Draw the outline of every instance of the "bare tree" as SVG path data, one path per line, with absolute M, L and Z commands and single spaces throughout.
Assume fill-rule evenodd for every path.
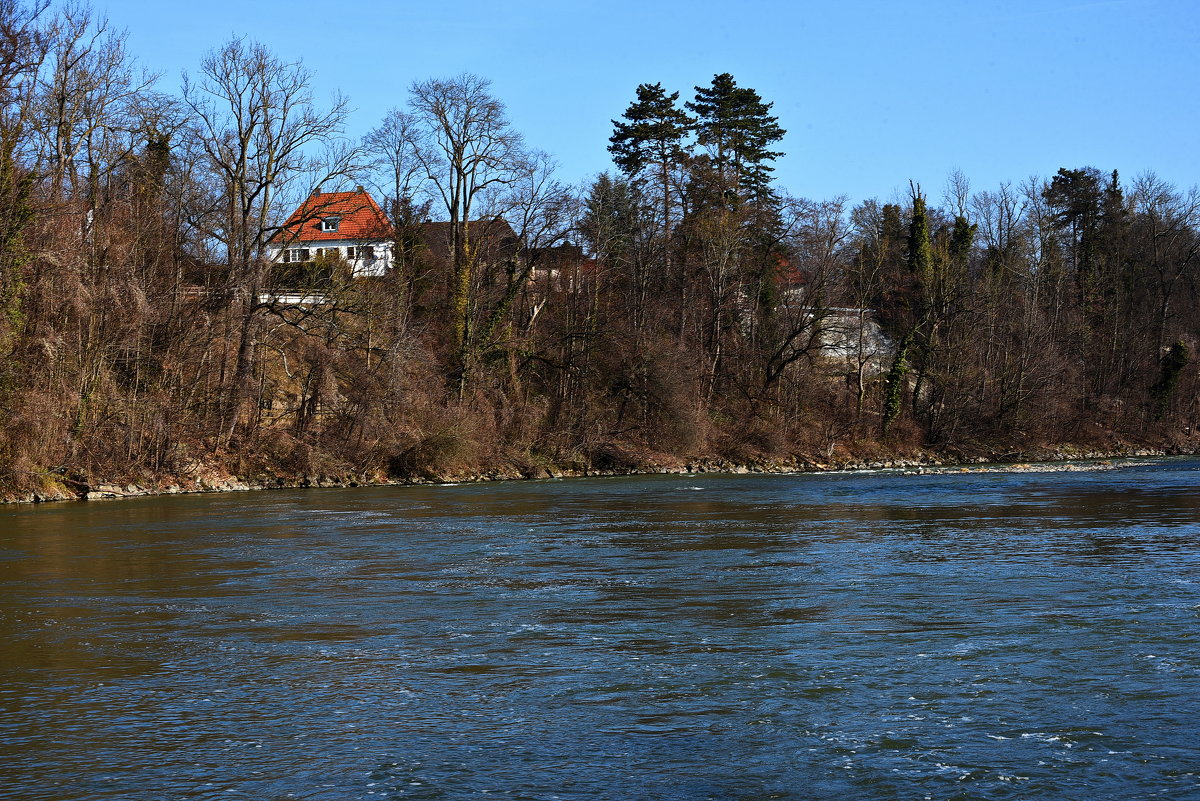
M 943 195 L 943 204 L 952 210 L 955 215 L 966 218 L 968 212 L 970 193 L 970 180 L 960 168 L 953 168 L 948 175 Z
M 1148 267 L 1153 278 L 1155 355 L 1169 344 L 1168 329 L 1177 288 L 1194 263 L 1200 259 L 1200 237 L 1196 234 L 1200 225 L 1200 190 L 1195 187 L 1183 193 L 1151 171 L 1135 178 L 1132 194 L 1144 245 L 1141 262 Z
M 49 63 L 40 82 L 38 104 L 42 160 L 49 175 L 51 197 L 60 198 L 65 190 L 71 196 L 86 197 L 94 207 L 102 180 L 118 168 L 139 144 L 143 111 L 163 106 L 161 99 L 146 96 L 158 76 L 136 69 L 126 47 L 126 32 L 113 29 L 106 18 L 97 16 L 85 5 L 74 1 L 66 5 L 48 30 Z
M 48 36 L 38 22 L 48 6 L 45 0 L 28 6 L 16 0 L 0 0 L 0 127 L 6 139 L 23 132 L 34 106 L 32 102 L 39 73 L 46 56 Z
M 430 199 L 418 200 L 418 195 L 427 176 L 418 152 L 425 138 L 425 130 L 416 116 L 399 109 L 392 109 L 378 126 L 364 137 L 362 145 L 376 188 L 380 189 L 393 234 L 390 282 L 392 289 L 392 349 L 397 346 L 407 326 L 418 256 L 422 248 L 419 226 L 431 204 Z
M 419 150 L 425 138 L 425 132 L 419 119 L 414 115 L 399 109 L 391 109 L 379 126 L 368 133 L 363 139 L 363 148 L 372 168 L 380 177 L 376 187 L 382 190 L 390 213 L 395 216 L 392 205 L 412 200 L 425 177 L 424 165 L 419 156 Z
M 857 253 L 849 262 L 844 282 L 849 315 L 853 315 L 852 340 L 848 356 L 848 379 L 854 391 L 856 417 L 862 418 L 867 390 L 866 379 L 869 367 L 882 359 L 887 349 L 885 341 L 880 337 L 870 335 L 871 327 L 877 325 L 873 317 L 878 313 L 873 307 L 883 296 L 889 259 L 900 246 L 895 240 L 896 231 L 885 223 L 887 213 L 874 198 L 855 207 L 850 214 L 852 231 L 857 247 Z M 898 220 L 898 211 L 891 207 L 893 219 Z
M 38 26 L 39 17 L 46 7 L 45 3 L 26 6 L 14 0 L 0 0 L 0 356 L 7 356 L 13 343 L 20 312 L 20 267 L 26 255 L 22 240 L 24 231 L 32 216 L 30 201 L 32 185 L 31 174 L 19 163 L 32 104 L 31 100 L 38 72 L 45 55 L 45 36 Z M 6 385 L 7 368 L 0 366 L 0 385 Z
M 553 245 L 560 242 L 575 224 L 575 195 L 570 189 L 554 179 L 556 164 L 550 155 L 538 150 L 517 164 L 511 181 L 501 195 L 493 200 L 493 212 L 512 220 L 518 247 L 507 260 L 498 296 L 484 312 L 477 334 L 477 347 L 482 351 L 499 346 L 496 337 L 522 290 L 529 286 L 531 275 Z M 530 314 L 535 318 L 541 306 L 535 306 Z
M 465 73 L 448 79 L 432 79 L 414 83 L 409 92 L 414 115 L 426 132 L 417 153 L 432 191 L 444 207 L 449 219 L 452 274 L 450 288 L 450 307 L 452 342 L 456 355 L 455 375 L 461 395 L 465 388 L 472 359 L 473 330 L 472 288 L 475 269 L 471 231 L 472 216 L 482 195 L 496 186 L 509 184 L 518 178 L 524 159 L 521 136 L 509 126 L 503 103 L 490 94 L 490 81 L 475 75 Z
M 348 110 L 346 99 L 335 96 L 327 110 L 316 106 L 310 88 L 311 73 L 301 63 L 281 60 L 260 43 L 236 38 L 203 58 L 198 79 L 184 78 L 183 98 L 194 117 L 194 138 L 203 150 L 213 187 L 206 206 L 193 215 L 193 222 L 207 237 L 216 241 L 229 271 L 230 288 L 241 309 L 237 354 L 226 418 L 227 438 L 232 436 L 251 393 L 255 336 L 260 317 L 267 268 L 266 249 L 270 236 L 278 230 L 278 198 L 294 195 L 297 181 L 316 178 L 314 186 L 345 174 L 353 155 L 343 150 L 331 164 L 313 151 L 337 147 Z
M 819 202 L 788 198 L 784 204 L 784 218 L 787 224 L 788 241 L 803 280 L 802 284 L 784 289 L 766 341 L 763 387 L 767 389 L 780 380 L 791 365 L 820 355 L 825 345 L 832 312 L 829 295 L 840 270 L 845 243 L 850 234 L 846 219 L 846 197 L 839 196 L 831 200 Z

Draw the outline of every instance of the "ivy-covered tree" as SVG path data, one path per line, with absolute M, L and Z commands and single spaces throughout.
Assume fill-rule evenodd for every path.
M 908 266 L 911 273 L 926 287 L 933 281 L 933 256 L 925 197 L 920 193 L 920 186 L 912 188 L 913 195 L 912 202 L 913 207 L 908 236 Z
M 1154 420 L 1161 420 L 1165 417 L 1179 381 L 1180 376 L 1191 360 L 1191 353 L 1186 343 L 1181 340 L 1169 347 L 1160 359 L 1161 374 L 1149 391 L 1154 402 Z

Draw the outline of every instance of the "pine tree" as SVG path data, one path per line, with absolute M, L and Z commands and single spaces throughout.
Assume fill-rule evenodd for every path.
M 678 92 L 668 95 L 660 83 L 638 85 L 637 100 L 628 107 L 623 116 L 627 122 L 613 120 L 614 132 L 610 139 L 609 151 L 613 154 L 614 162 L 627 177 L 643 182 L 652 176 L 658 182 L 664 218 L 664 228 L 669 230 L 672 204 L 671 173 L 686 157 L 685 141 L 693 125 L 692 119 L 675 105 L 679 96 Z
M 1061 168 L 1043 192 L 1043 197 L 1055 212 L 1053 219 L 1055 226 L 1069 235 L 1068 245 L 1077 280 L 1085 295 L 1091 290 L 1094 279 L 1097 230 L 1100 219 L 1103 194 L 1101 173 L 1093 166 L 1074 170 Z
M 711 87 L 696 87 L 696 100 L 684 105 L 698 117 L 696 127 L 699 144 L 709 149 L 715 169 L 735 198 L 746 199 L 761 203 L 770 200 L 770 174 L 774 169 L 768 164 L 783 153 L 767 149 L 787 133 L 779 126 L 777 118 L 769 113 L 773 103 L 765 103 L 755 90 L 738 86 L 729 73 L 714 75 Z
M 680 93 L 667 94 L 660 83 L 638 85 L 637 100 L 628 107 L 623 116 L 628 122 L 613 120 L 614 132 L 610 139 L 609 151 L 613 154 L 615 164 L 629 177 L 636 176 L 649 166 L 658 166 L 677 163 L 685 153 L 684 141 L 693 123 L 692 119 L 675 105 Z

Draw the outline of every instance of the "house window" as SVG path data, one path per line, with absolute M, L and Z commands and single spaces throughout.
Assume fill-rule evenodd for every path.
M 355 256 L 355 246 L 348 246 L 346 249 L 346 258 L 349 260 L 354 260 Z
M 321 222 L 321 231 L 330 231 L 335 232 L 339 230 L 340 221 L 340 217 L 332 216 L 323 218 Z
M 284 251 L 283 258 L 283 263 L 297 263 L 309 260 L 309 251 L 306 249 L 291 249 Z
M 359 249 L 359 257 L 365 260 L 372 260 L 375 258 L 374 253 L 374 246 L 361 246 Z

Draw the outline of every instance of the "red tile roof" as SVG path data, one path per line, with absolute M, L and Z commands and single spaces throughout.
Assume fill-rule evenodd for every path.
M 272 242 L 282 241 L 288 244 L 342 240 L 378 240 L 393 237 L 393 230 L 383 211 L 370 195 L 361 189 L 348 192 L 317 192 L 309 196 L 291 216 L 282 228 L 271 237 Z M 330 217 L 339 217 L 338 231 L 322 231 L 322 220 Z

